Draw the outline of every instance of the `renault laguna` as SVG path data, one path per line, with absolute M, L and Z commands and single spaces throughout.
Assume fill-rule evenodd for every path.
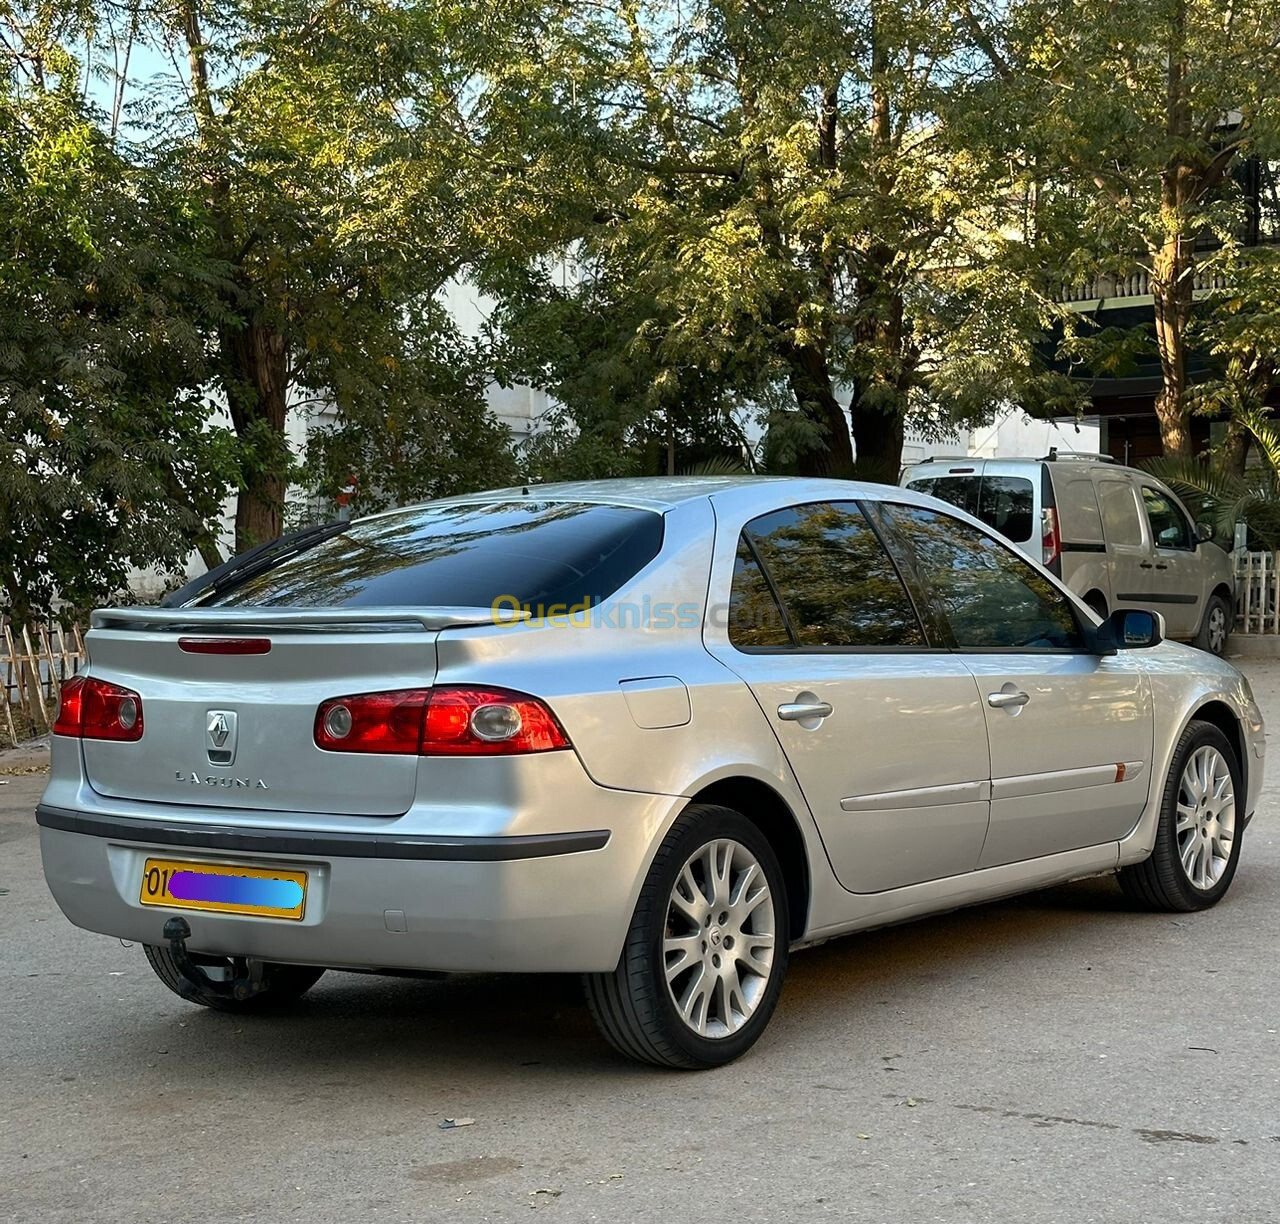
M 775 1011 L 790 951 L 836 936 L 1091 875 L 1114 872 L 1136 907 L 1188 912 L 1216 904 L 1229 889 L 1263 778 L 1264 724 L 1246 679 L 1227 662 L 1164 640 L 1160 615 L 1131 607 L 1103 622 L 1049 573 L 957 508 L 903 488 L 795 478 L 688 478 L 532 486 L 444 500 L 296 533 L 232 560 L 156 607 L 102 609 L 93 615 L 85 668 L 64 686 L 53 739 L 51 778 L 37 812 L 46 878 L 64 914 L 79 927 L 139 943 L 162 983 L 192 1003 L 238 1013 L 293 1002 L 330 968 L 380 972 L 578 973 L 603 1036 L 626 1056 L 670 1067 L 722 1065 L 752 1047 Z

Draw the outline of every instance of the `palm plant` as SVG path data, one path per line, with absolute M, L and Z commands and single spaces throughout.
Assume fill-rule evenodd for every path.
M 1145 467 L 1194 508 L 1197 518 L 1212 523 L 1215 539 L 1229 548 L 1237 522 L 1246 521 L 1254 543 L 1269 551 L 1280 549 L 1280 431 L 1255 404 L 1236 403 L 1233 418 L 1252 438 L 1261 461 L 1239 473 L 1227 455 L 1214 455 L 1207 463 L 1193 458 L 1166 457 L 1149 461 Z

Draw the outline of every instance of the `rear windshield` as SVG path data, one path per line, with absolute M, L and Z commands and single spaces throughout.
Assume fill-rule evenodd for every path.
M 597 603 L 613 593 L 657 555 L 663 539 L 663 517 L 652 511 L 604 505 L 519 501 L 407 509 L 360 522 L 209 600 L 207 604 L 300 607 L 380 606 L 397 607 L 448 606 L 488 607 L 501 596 L 512 596 L 521 604 L 539 605 Z
M 1031 480 L 1021 477 L 974 474 L 920 478 L 908 482 L 907 488 L 937 497 L 969 513 L 1015 543 L 1024 543 L 1031 538 L 1033 530 L 1034 490 Z

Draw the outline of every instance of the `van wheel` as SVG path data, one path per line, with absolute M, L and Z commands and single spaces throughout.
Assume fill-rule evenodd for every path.
M 1128 896 L 1147 909 L 1170 912 L 1189 912 L 1214 906 L 1229 888 L 1237 868 L 1244 824 L 1242 775 L 1235 751 L 1222 731 L 1208 722 L 1192 721 L 1185 730 L 1175 750 L 1163 792 L 1155 847 L 1147 861 L 1120 869 L 1120 884 Z
M 1101 620 L 1105 622 L 1109 616 L 1105 597 L 1099 592 L 1095 590 L 1084 596 L 1083 602 L 1098 615 Z
M 1195 642 L 1196 646 L 1216 656 L 1222 656 L 1225 652 L 1231 626 L 1231 610 L 1227 600 L 1220 594 L 1214 594 L 1209 599 L 1198 635 Z
M 776 855 L 760 829 L 736 811 L 715 805 L 693 804 L 677 820 L 660 847 L 642 889 L 618 966 L 613 973 L 583 975 L 588 1004 L 601 1033 L 621 1053 L 636 1060 L 674 1068 L 699 1069 L 724 1065 L 747 1051 L 761 1035 L 776 1006 L 787 964 L 789 931 L 785 880 Z
M 145 956 L 157 976 L 171 991 L 188 1001 L 216 1010 L 244 1014 L 266 1012 L 292 1003 L 313 986 L 326 971 L 323 967 L 268 963 L 263 966 L 263 989 L 251 998 L 240 1000 L 210 989 L 207 983 L 194 980 L 179 969 L 170 950 L 163 946 L 144 945 Z M 231 960 L 227 958 L 191 953 L 191 960 L 212 977 L 219 978 L 231 972 Z

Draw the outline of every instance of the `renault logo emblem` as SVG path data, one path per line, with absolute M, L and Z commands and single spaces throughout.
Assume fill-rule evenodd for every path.
M 237 714 L 231 711 L 210 710 L 207 719 L 207 752 L 210 763 L 220 765 L 229 765 L 234 761 L 237 737 Z

